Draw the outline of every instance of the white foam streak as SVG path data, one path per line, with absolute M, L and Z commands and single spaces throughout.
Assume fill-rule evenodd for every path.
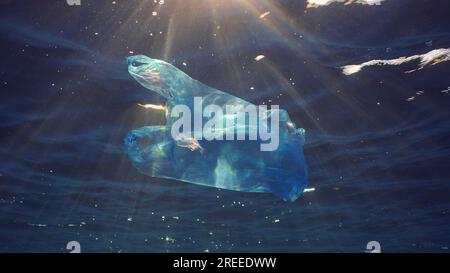
M 386 0 L 308 0 L 307 4 L 307 8 L 317 8 L 323 6 L 327 6 L 333 3 L 344 3 L 344 5 L 356 4 L 369 5 L 381 5 L 381 3 Z
M 360 64 L 352 65 L 348 65 L 341 67 L 343 74 L 348 75 L 354 74 L 361 71 L 365 67 L 379 65 L 379 66 L 390 65 L 399 65 L 407 63 L 416 60 L 420 60 L 419 64 L 417 69 L 410 70 L 404 73 L 411 73 L 418 70 L 425 68 L 427 66 L 431 66 L 443 62 L 450 60 L 450 48 L 442 48 L 440 49 L 436 49 L 424 54 L 419 55 L 415 55 L 407 57 L 401 57 L 396 59 L 384 60 L 373 60 Z

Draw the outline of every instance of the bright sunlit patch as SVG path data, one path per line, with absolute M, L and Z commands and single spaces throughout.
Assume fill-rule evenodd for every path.
M 165 106 L 161 105 L 149 104 L 139 104 L 137 105 L 146 109 L 151 109 L 165 111 L 167 110 Z
M 265 56 L 263 55 L 259 55 L 255 57 L 255 61 L 259 61 L 265 58 Z
M 347 65 L 342 67 L 342 73 L 346 75 L 354 74 L 361 71 L 365 67 L 377 65 L 381 66 L 388 65 L 399 65 L 410 62 L 416 60 L 420 60 L 419 64 L 417 69 L 410 70 L 404 73 L 411 73 L 424 68 L 428 66 L 436 65 L 436 64 L 450 60 L 450 48 L 442 48 L 440 49 L 436 49 L 424 54 L 416 55 L 405 57 L 406 56 L 395 59 L 385 60 L 372 60 L 361 64 L 353 65 Z
M 346 5 L 354 4 L 354 3 L 358 4 L 369 5 L 381 5 L 381 3 L 386 0 L 308 0 L 307 8 L 317 8 L 323 6 L 327 6 L 333 3 L 343 3 Z

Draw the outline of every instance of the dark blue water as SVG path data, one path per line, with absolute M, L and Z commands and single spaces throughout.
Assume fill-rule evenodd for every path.
M 67 241 L 79 241 L 84 252 L 363 252 L 368 241 L 379 241 L 384 252 L 448 252 L 450 245 L 450 94 L 450 62 L 444 61 L 411 73 L 403 72 L 418 68 L 419 60 L 395 66 L 370 66 L 353 75 L 343 75 L 340 66 L 426 53 L 436 49 L 450 47 L 450 3 L 446 0 L 386 0 L 378 6 L 335 3 L 328 6 L 306 9 L 306 1 L 206 0 L 168 0 L 162 5 L 153 1 L 96 1 L 82 0 L 82 6 L 68 6 L 64 0 L 54 1 L 0 1 L 0 87 L 0 252 L 66 252 Z M 269 194 L 234 192 L 143 176 L 130 163 L 123 148 L 123 139 L 131 129 L 165 122 L 161 114 L 138 107 L 138 103 L 162 103 L 162 98 L 138 85 L 128 74 L 125 58 L 133 54 L 143 54 L 170 62 L 204 83 L 257 104 L 272 103 L 288 110 L 294 123 L 306 129 L 305 156 L 308 162 L 310 186 L 317 191 L 305 194 L 293 203 L 286 203 Z M 261 53 L 267 57 L 257 63 L 254 58 Z M 258 17 L 266 11 L 272 12 L 264 18 Z

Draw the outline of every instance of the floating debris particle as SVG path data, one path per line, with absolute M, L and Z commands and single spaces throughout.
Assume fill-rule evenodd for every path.
M 137 105 L 146 109 L 150 109 L 159 110 L 165 111 L 166 109 L 166 107 L 162 105 L 148 104 L 137 104 Z
M 310 192 L 314 192 L 315 190 L 315 188 L 306 188 L 306 190 L 305 188 L 303 192 L 305 193 Z
M 259 55 L 254 58 L 256 60 L 254 61 L 259 61 L 265 58 L 265 56 L 263 55 Z
M 423 54 L 419 54 L 410 56 L 405 56 L 394 59 L 382 60 L 376 59 L 359 64 L 356 64 L 343 66 L 341 67 L 343 75 L 351 75 L 361 71 L 364 67 L 375 66 L 396 66 L 400 65 L 414 61 L 419 60 L 418 68 L 404 72 L 407 73 L 411 73 L 429 66 L 433 66 L 440 63 L 445 62 L 450 60 L 450 48 L 439 48 L 441 49 L 436 49 Z
M 47 227 L 47 224 L 40 224 L 28 223 L 29 226 L 42 227 Z
M 266 16 L 270 15 L 271 12 L 269 11 L 267 11 L 263 13 L 258 17 L 261 19 L 265 18 Z

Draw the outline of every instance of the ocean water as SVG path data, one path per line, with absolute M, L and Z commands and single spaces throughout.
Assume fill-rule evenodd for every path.
M 382 252 L 448 252 L 450 245 L 450 52 L 450 3 L 446 0 L 402 0 L 360 1 L 345 5 L 338 1 L 324 5 L 328 1 L 245 0 L 81 1 L 81 5 L 70 6 L 64 1 L 4 1 L 0 2 L 0 87 L 0 252 L 67 252 L 68 241 L 79 241 L 82 252 L 364 252 L 369 241 L 379 241 Z M 306 130 L 305 156 L 308 164 L 310 186 L 316 191 L 306 193 L 293 203 L 286 203 L 270 194 L 229 191 L 143 176 L 130 164 L 122 142 L 129 131 L 142 126 L 164 124 L 162 112 L 137 106 L 144 103 L 160 104 L 164 99 L 137 84 L 127 73 L 126 56 L 142 54 L 174 64 L 195 79 L 256 104 L 277 104 L 288 111 L 293 121 Z M 346 75 L 342 66 L 356 65 Z

